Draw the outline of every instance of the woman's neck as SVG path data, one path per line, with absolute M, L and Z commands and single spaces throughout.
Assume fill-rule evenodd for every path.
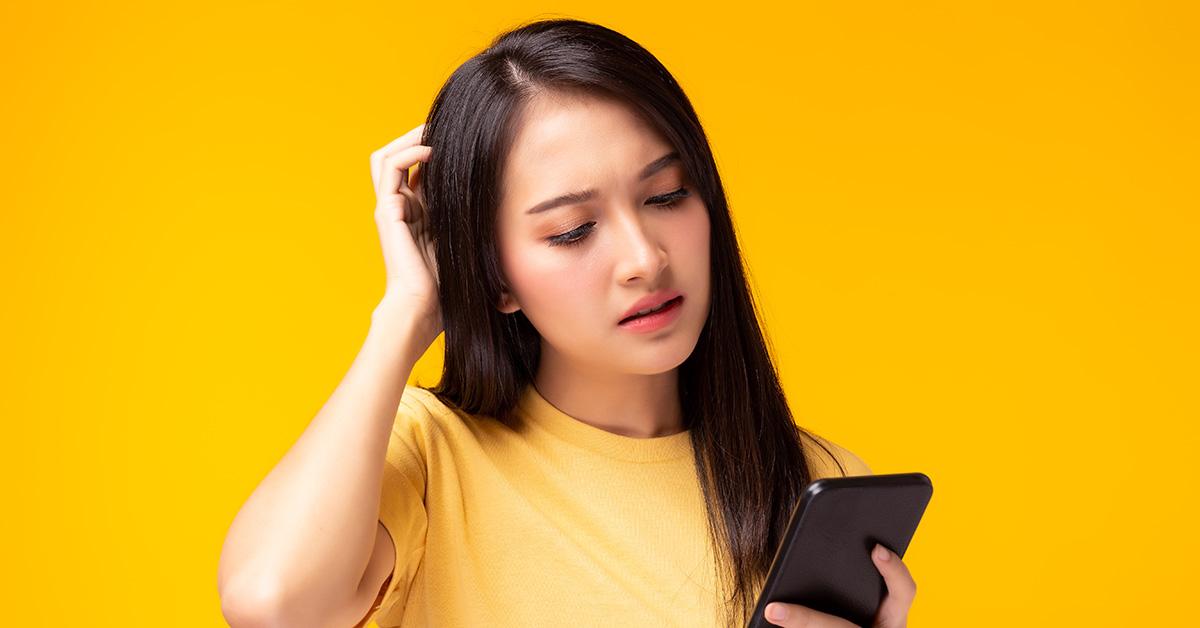
M 684 430 L 678 391 L 678 369 L 651 375 L 620 373 L 601 373 L 579 370 L 544 353 L 533 383 L 542 397 L 569 416 L 593 426 L 619 435 L 640 438 L 661 437 L 679 433 Z

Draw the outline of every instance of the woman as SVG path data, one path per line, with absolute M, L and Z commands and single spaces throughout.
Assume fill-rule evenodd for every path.
M 386 294 L 374 311 L 366 343 L 347 375 L 311 425 L 238 513 L 221 556 L 222 610 L 231 624 L 362 626 L 374 618 L 380 626 L 745 625 L 793 507 L 807 483 L 822 476 L 871 473 L 862 460 L 841 446 L 796 427 L 771 361 L 747 284 L 720 178 L 697 116 L 672 76 L 647 50 L 612 30 L 580 20 L 544 20 L 504 33 L 454 72 L 436 97 L 426 122 L 372 154 L 378 200 L 376 214 L 387 271 Z M 874 559 L 889 588 L 876 625 L 903 626 L 916 588 L 904 564 L 894 556 Z M 402 386 L 416 361 L 444 329 L 446 349 L 443 376 L 437 388 Z M 768 619 L 782 626 L 850 626 L 849 622 L 794 604 L 768 608 Z

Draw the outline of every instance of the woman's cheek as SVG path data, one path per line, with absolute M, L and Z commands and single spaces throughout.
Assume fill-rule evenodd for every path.
M 580 263 L 576 262 L 572 263 L 566 256 L 548 254 L 536 256 L 528 260 L 521 272 L 521 283 L 523 287 L 524 307 L 537 313 L 545 313 L 538 318 L 556 321 L 569 318 L 585 299 L 581 293 Z
M 566 325 L 574 329 L 583 326 L 594 328 L 596 321 L 605 319 L 611 314 L 608 310 L 612 309 L 610 284 L 612 277 L 603 273 L 604 263 L 600 247 L 595 247 L 583 255 L 577 255 L 546 274 L 544 280 L 547 284 L 544 291 L 553 303 L 556 311 L 563 318 Z M 577 333 L 589 333 L 587 329 L 578 329 Z
M 680 215 L 678 220 L 672 223 L 670 231 L 672 239 L 672 249 L 678 253 L 679 260 L 673 259 L 672 264 L 685 264 L 690 268 L 695 268 L 695 263 L 707 257 L 709 247 L 710 229 L 708 214 L 703 205 L 689 209 L 686 213 Z

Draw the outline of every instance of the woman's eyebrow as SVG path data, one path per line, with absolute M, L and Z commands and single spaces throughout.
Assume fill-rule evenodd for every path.
M 525 214 L 534 214 L 567 205 L 581 203 L 594 198 L 596 192 L 595 188 L 563 194 L 537 204 L 527 210 Z M 638 181 L 643 180 L 651 176 L 679 159 L 679 152 L 673 151 L 656 159 L 645 166 L 639 174 Z

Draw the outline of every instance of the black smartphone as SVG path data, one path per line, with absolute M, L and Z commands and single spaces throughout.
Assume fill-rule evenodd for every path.
M 794 603 L 843 618 L 859 626 L 871 626 L 886 592 L 885 581 L 869 555 L 877 542 L 903 558 L 932 494 L 932 483 L 924 473 L 892 474 L 823 478 L 810 483 L 793 511 L 782 541 L 776 552 L 748 628 L 769 628 L 775 626 L 762 615 L 770 602 Z

